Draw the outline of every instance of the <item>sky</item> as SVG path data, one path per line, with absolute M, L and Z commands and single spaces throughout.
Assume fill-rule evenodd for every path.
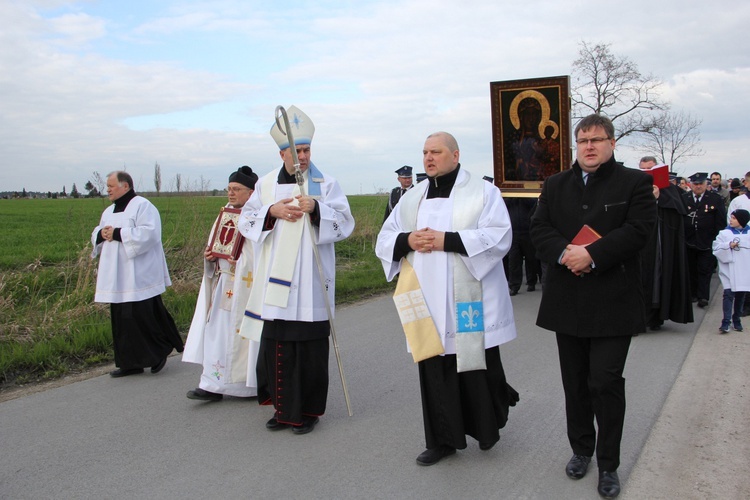
M 420 173 L 425 136 L 441 129 L 452 133 L 459 142 L 462 167 L 480 175 L 493 175 L 490 82 L 570 74 L 581 43 L 608 43 L 613 53 L 636 62 L 640 71 L 663 80 L 661 94 L 673 108 L 701 119 L 701 149 L 706 153 L 674 166 L 682 176 L 705 170 L 739 178 L 749 171 L 750 128 L 746 114 L 750 107 L 750 48 L 746 33 L 750 20 L 750 2 L 730 1 L 719 8 L 709 2 L 685 0 L 611 2 L 471 0 L 408 0 L 388 1 L 130 0 L 126 1 L 0 0 L 0 191 L 70 191 L 74 182 L 80 191 L 93 174 L 125 169 L 133 176 L 137 191 L 154 191 L 154 164 L 160 164 L 163 191 L 174 190 L 179 175 L 182 188 L 224 189 L 229 173 L 246 164 L 261 175 L 281 166 L 278 149 L 269 134 L 277 105 L 300 107 L 316 125 L 311 161 L 338 180 L 347 195 L 381 192 L 397 185 L 395 169 L 410 164 Z M 643 152 L 623 141 L 617 144 L 616 158 L 635 168 Z

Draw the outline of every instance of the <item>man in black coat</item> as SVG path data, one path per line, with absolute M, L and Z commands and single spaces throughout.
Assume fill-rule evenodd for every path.
M 626 168 L 614 159 L 615 137 L 613 124 L 608 118 L 594 114 L 583 119 L 575 129 L 577 159 L 571 168 L 547 178 L 544 184 L 537 209 L 532 219 L 531 235 L 539 257 L 548 264 L 544 290 L 537 319 L 537 326 L 556 332 L 562 379 L 566 402 L 567 434 L 574 454 L 566 466 L 566 474 L 573 479 L 580 479 L 586 474 L 592 455 L 596 452 L 599 474 L 598 493 L 605 498 L 614 498 L 620 493 L 620 485 L 617 473 L 625 410 L 625 382 L 622 376 L 632 335 L 646 331 L 641 274 L 640 253 L 655 225 L 656 213 L 651 178 L 638 170 Z M 584 225 L 591 227 L 594 241 L 589 244 L 572 243 Z
M 727 226 L 725 206 L 723 201 L 719 195 L 707 189 L 707 180 L 708 174 L 699 172 L 690 176 L 691 190 L 683 195 L 687 208 L 687 215 L 685 219 L 685 231 L 692 295 L 698 306 L 702 308 L 708 304 L 711 277 L 716 265 L 712 250 L 712 244 L 719 231 Z
M 690 275 L 688 267 L 685 234 L 684 219 L 687 213 L 683 191 L 671 183 L 664 187 L 652 186 L 657 208 L 657 222 L 642 253 L 644 301 L 645 301 L 647 326 L 654 331 L 660 330 L 665 320 L 670 320 L 682 324 L 693 322 L 693 312 L 691 300 Z M 639 169 L 646 170 L 655 167 L 658 161 L 652 156 L 645 156 L 640 160 Z
M 529 232 L 531 214 L 535 208 L 537 200 L 532 198 L 522 198 L 514 197 L 504 199 L 510 217 L 513 239 L 508 255 L 508 278 L 509 292 L 511 296 L 517 295 L 523 282 L 524 268 L 526 277 L 527 291 L 534 291 L 539 272 L 536 252 L 530 237 Z

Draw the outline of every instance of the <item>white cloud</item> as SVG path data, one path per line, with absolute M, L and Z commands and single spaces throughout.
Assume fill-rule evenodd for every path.
M 125 165 L 149 190 L 154 162 L 159 161 L 166 177 L 210 178 L 213 187 L 222 187 L 228 172 L 245 163 L 262 172 L 278 165 L 278 153 L 268 134 L 276 104 L 297 104 L 315 120 L 317 130 L 312 160 L 338 178 L 349 194 L 390 188 L 395 182 L 394 169 L 408 163 L 420 170 L 423 137 L 439 128 L 455 133 L 461 147 L 464 166 L 482 175 L 492 175 L 492 148 L 489 91 L 490 81 L 568 74 L 580 40 L 611 42 L 613 52 L 631 57 L 645 73 L 652 72 L 665 80 L 664 94 L 675 106 L 702 117 L 705 157 L 689 161 L 685 169 L 710 164 L 745 171 L 747 135 L 741 113 L 749 103 L 744 91 L 750 82 L 750 56 L 742 49 L 750 7 L 740 4 L 727 13 L 698 2 L 630 2 L 627 8 L 606 1 L 595 6 L 534 0 L 523 3 L 470 0 L 466 2 L 416 0 L 381 2 L 303 1 L 277 5 L 259 1 L 127 2 L 66 2 L 0 3 L 0 13 L 7 27 L 0 34 L 0 169 L 0 189 L 60 190 L 63 184 L 83 184 L 93 170 L 105 172 Z M 639 152 L 619 147 L 618 158 L 632 164 Z

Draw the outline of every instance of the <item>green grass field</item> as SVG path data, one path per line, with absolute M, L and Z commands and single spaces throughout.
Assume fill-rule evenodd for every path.
M 112 360 L 108 305 L 93 303 L 96 262 L 90 259 L 92 231 L 109 201 L 105 199 L 16 200 L 0 200 L 0 223 L 3 230 L 0 240 L 0 387 L 54 377 Z M 191 320 L 202 273 L 202 253 L 212 223 L 225 201 L 224 197 L 182 197 L 149 197 L 159 210 L 162 220 L 162 238 L 173 284 L 163 297 L 181 332 L 185 334 Z M 349 200 L 357 225 L 352 237 L 336 245 L 337 261 L 337 304 L 353 302 L 393 289 L 394 284 L 385 282 L 380 263 L 373 253 L 386 199 L 382 196 L 350 196 Z

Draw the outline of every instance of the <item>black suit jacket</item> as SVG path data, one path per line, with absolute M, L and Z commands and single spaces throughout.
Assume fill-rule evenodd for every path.
M 691 191 L 683 194 L 683 198 L 687 207 L 687 214 L 685 218 L 685 235 L 687 246 L 698 250 L 711 251 L 713 241 L 721 230 L 727 227 L 727 220 L 724 202 L 720 195 L 712 191 L 707 190 L 697 204 Z
M 630 335 L 645 331 L 644 305 L 641 281 L 640 251 L 648 239 L 656 220 L 656 206 L 653 195 L 651 177 L 639 170 L 626 168 L 612 158 L 589 176 L 587 186 L 583 184 L 581 170 L 577 162 L 570 169 L 551 176 L 544 183 L 538 206 L 532 219 L 531 236 L 540 259 L 548 264 L 542 299 L 536 325 L 549 330 L 581 337 Z M 585 223 L 590 226 L 603 237 L 587 247 L 595 266 L 591 272 L 579 277 L 557 262 L 563 251 Z

